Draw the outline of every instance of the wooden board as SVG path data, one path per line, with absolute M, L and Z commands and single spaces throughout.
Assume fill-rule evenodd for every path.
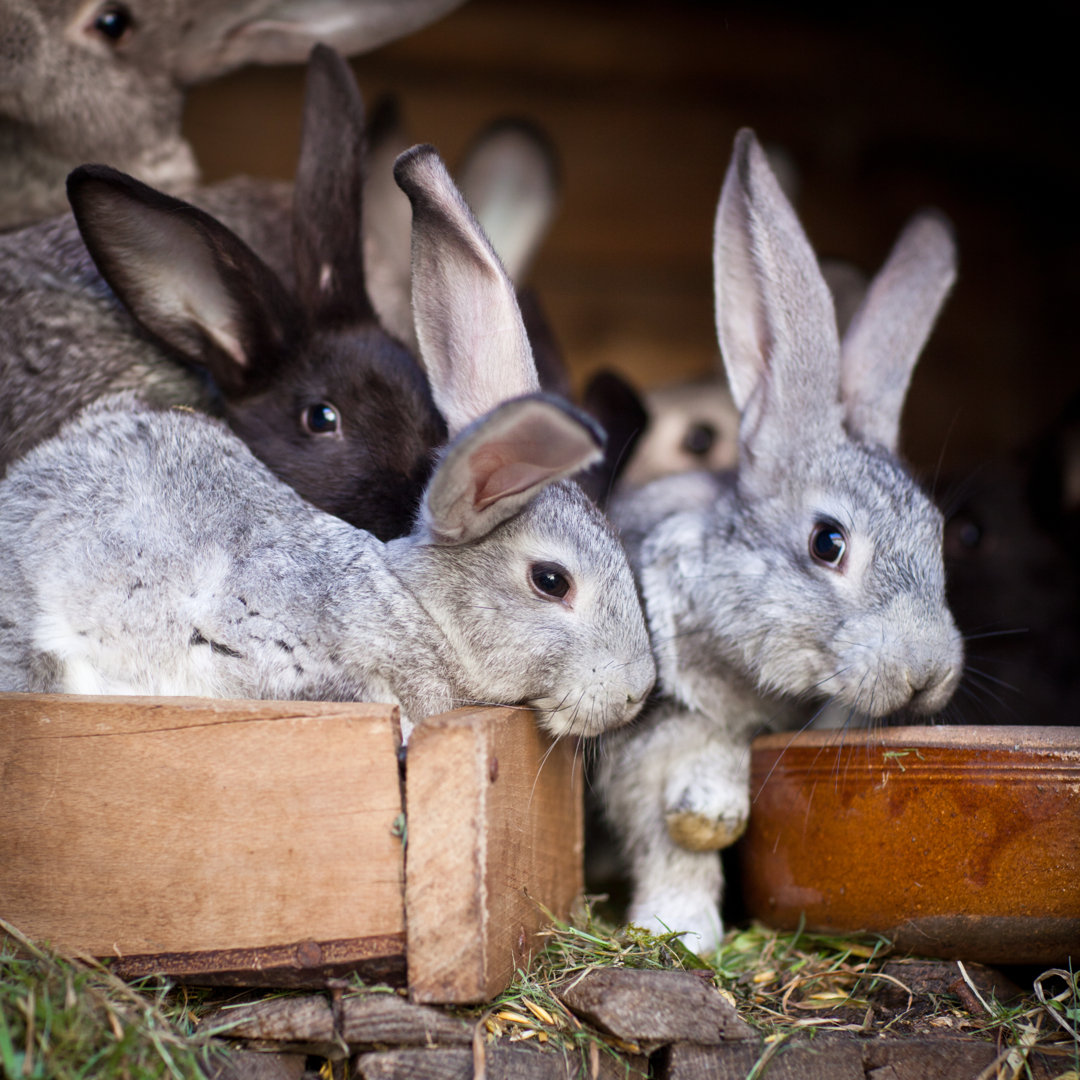
M 406 868 L 406 919 L 408 930 L 408 974 L 411 997 L 421 1002 L 483 1002 L 498 994 L 537 941 L 537 931 L 549 922 L 544 907 L 563 918 L 582 889 L 583 810 L 581 770 L 572 739 L 553 746 L 540 734 L 530 715 L 520 710 L 463 709 L 427 721 L 415 730 L 409 743 L 406 788 L 409 829 Z
M 120 958 L 115 969 L 128 976 L 164 969 L 171 974 L 241 981 L 287 981 L 292 971 L 300 982 L 366 962 L 400 968 L 404 947 L 402 842 L 390 832 L 402 808 L 396 754 L 396 707 L 348 704 L 0 694 L 0 914 L 27 934 L 68 950 Z

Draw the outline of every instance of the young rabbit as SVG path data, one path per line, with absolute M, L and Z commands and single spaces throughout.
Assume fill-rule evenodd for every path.
M 65 211 L 64 179 L 72 168 L 85 161 L 106 161 L 172 194 L 193 188 L 199 173 L 190 146 L 180 134 L 185 89 L 246 64 L 299 63 L 319 40 L 349 55 L 367 51 L 416 29 L 457 6 L 460 0 L 319 0 L 145 0 L 0 0 L 0 230 L 18 227 Z
M 419 146 L 401 157 L 395 172 L 414 209 L 414 301 L 418 341 L 452 439 L 431 476 L 413 533 L 386 544 L 313 507 L 271 475 L 219 421 L 187 410 L 153 411 L 125 393 L 97 403 L 14 466 L 0 486 L 0 687 L 23 690 L 397 701 L 409 722 L 468 702 L 523 703 L 535 707 L 550 733 L 592 735 L 634 716 L 652 686 L 655 669 L 634 583 L 622 549 L 605 519 L 567 477 L 597 458 L 602 435 L 581 412 L 540 392 L 512 286 L 433 149 Z
M 808 717 L 814 700 L 834 703 L 853 716 L 880 718 L 899 710 L 927 716 L 946 705 L 962 673 L 962 643 L 945 602 L 941 517 L 895 457 L 900 413 L 914 363 L 954 277 L 954 248 L 949 228 L 933 213 L 911 220 L 840 343 L 832 301 L 806 236 L 773 177 L 752 131 L 738 133 L 717 211 L 714 256 L 717 323 L 720 345 L 740 420 L 739 465 L 729 474 L 688 473 L 663 479 L 616 499 L 612 515 L 629 549 L 657 656 L 659 699 L 639 726 L 604 742 L 597 779 L 607 815 L 623 845 L 632 881 L 631 921 L 690 933 L 693 947 L 709 952 L 721 936 L 719 850 L 739 837 L 749 813 L 747 745 L 764 728 L 796 725 Z
M 0 325 L 0 468 L 52 433 L 83 406 L 108 392 L 134 388 L 156 404 L 186 404 L 222 414 L 232 428 L 274 472 L 318 506 L 386 539 L 408 532 L 432 463 L 432 449 L 445 441 L 445 428 L 415 357 L 379 325 L 366 294 L 361 235 L 364 122 L 359 92 L 348 64 L 330 48 L 317 46 L 310 59 L 302 147 L 294 195 L 293 242 L 297 299 L 283 281 L 230 230 L 206 213 L 103 166 L 82 166 L 68 180 L 71 201 L 85 245 L 52 223 L 0 238 L 0 292 L 7 315 Z

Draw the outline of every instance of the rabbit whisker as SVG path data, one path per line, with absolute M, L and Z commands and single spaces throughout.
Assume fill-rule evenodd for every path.
M 550 756 L 555 749 L 557 744 L 561 741 L 559 738 L 554 738 L 540 760 L 534 780 L 531 788 L 527 807 L 531 808 L 533 797 L 542 771 Z
M 975 668 L 970 665 L 965 665 L 965 671 L 970 674 L 991 682 L 1006 689 L 1018 694 L 1022 694 L 1021 690 L 1015 686 L 982 670 Z
M 1030 629 L 1026 627 L 1020 628 L 992 631 L 963 635 L 963 641 L 967 642 L 989 638 L 1029 633 Z

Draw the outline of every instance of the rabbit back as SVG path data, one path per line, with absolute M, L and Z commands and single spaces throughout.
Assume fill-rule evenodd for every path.
M 387 568 L 375 538 L 315 509 L 271 475 L 221 423 L 188 410 L 154 410 L 125 393 L 94 404 L 60 433 L 15 465 L 0 489 L 0 535 L 7 567 L 2 595 L 2 683 L 8 689 L 89 693 L 197 694 L 210 696 L 387 700 L 387 687 L 364 672 L 366 657 L 386 654 L 386 629 L 423 616 Z M 340 626 L 358 606 L 369 612 L 369 639 L 351 623 L 347 635 Z M 333 644 L 348 640 L 355 655 L 341 657 Z

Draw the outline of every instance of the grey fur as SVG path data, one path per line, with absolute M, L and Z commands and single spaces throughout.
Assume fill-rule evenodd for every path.
M 398 701 L 408 721 L 474 701 L 532 704 L 551 733 L 593 735 L 635 715 L 656 675 L 641 611 L 626 558 L 609 525 L 567 476 L 599 457 L 599 434 L 582 413 L 533 391 L 535 382 L 510 283 L 432 149 L 418 147 L 400 159 L 396 173 L 415 204 L 417 327 L 440 401 L 451 405 L 451 440 L 426 489 L 422 511 L 412 535 L 386 544 L 312 507 L 269 473 L 219 421 L 187 410 L 156 410 L 123 393 L 95 404 L 12 467 L 0 488 L 0 685 L 7 689 Z M 557 564 L 573 585 L 561 599 L 531 583 L 536 565 Z
M 245 64 L 301 63 L 319 40 L 348 55 L 367 51 L 421 26 L 457 6 L 460 0 L 229 0 L 83 0 L 0 0 L 0 229 L 11 229 L 64 211 L 64 179 L 72 168 L 86 161 L 104 161 L 170 193 L 190 193 L 199 175 L 190 145 L 180 135 L 185 89 Z M 131 17 L 130 27 L 115 40 L 95 25 L 99 14 L 122 7 Z
M 408 533 L 445 427 L 416 358 L 377 321 L 366 292 L 361 236 L 364 115 L 356 83 L 348 64 L 329 48 L 318 46 L 309 61 L 301 154 L 294 194 L 292 242 L 285 188 L 240 181 L 201 191 L 199 200 L 238 222 L 277 267 L 287 258 L 288 274 L 276 272 L 218 219 L 102 166 L 83 166 L 68 181 L 81 239 L 70 216 L 0 237 L 0 296 L 7 316 L 0 324 L 0 468 L 54 431 L 81 407 L 106 393 L 139 388 L 149 401 L 217 411 L 271 469 L 315 504 L 387 539 Z M 308 411 L 326 404 L 337 417 L 332 430 L 311 427 Z
M 694 946 L 708 952 L 719 941 L 721 872 L 717 851 L 740 835 L 749 813 L 747 754 L 754 733 L 807 721 L 813 702 L 832 702 L 852 716 L 878 718 L 901 709 L 927 715 L 945 706 L 962 673 L 962 643 L 945 602 L 941 517 L 895 457 L 894 441 L 907 378 L 954 274 L 951 238 L 938 217 L 918 216 L 908 228 L 840 345 L 831 298 L 810 246 L 750 131 L 740 132 L 718 207 L 714 250 L 718 333 L 733 396 L 741 412 L 738 468 L 726 474 L 693 473 L 661 479 L 617 499 L 613 509 L 641 590 L 658 662 L 660 700 L 635 730 L 606 739 L 598 780 L 608 816 L 621 838 L 634 882 L 630 919 L 697 935 Z M 842 527 L 847 550 L 835 565 L 813 558 L 810 542 L 819 520 Z

